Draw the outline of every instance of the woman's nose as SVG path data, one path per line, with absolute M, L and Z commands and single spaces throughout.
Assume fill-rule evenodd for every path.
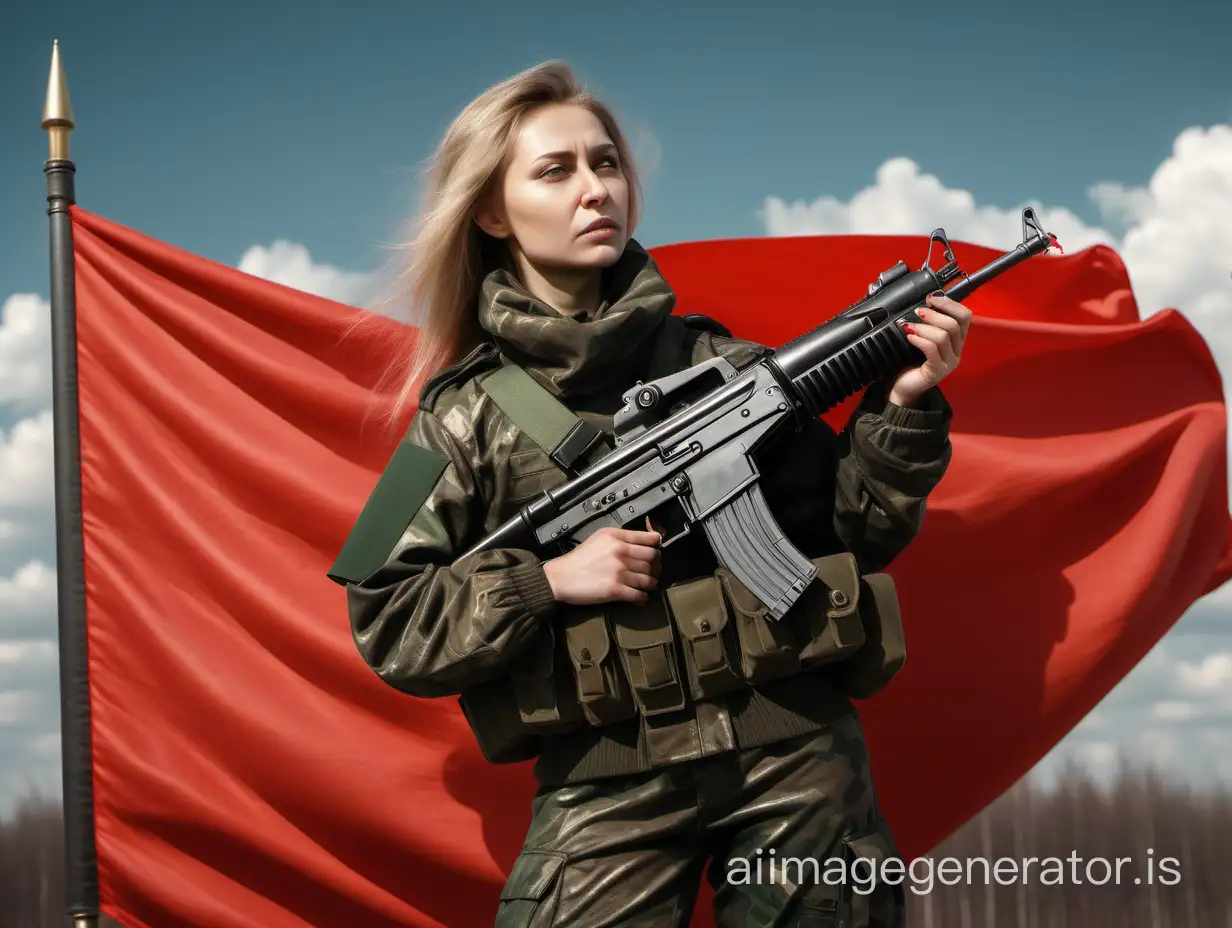
M 582 197 L 583 205 L 589 208 L 602 203 L 606 199 L 607 193 L 606 188 L 598 177 L 592 174 L 587 177 L 588 182 Z

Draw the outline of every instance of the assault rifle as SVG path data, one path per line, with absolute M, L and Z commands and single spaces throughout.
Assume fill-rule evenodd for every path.
M 721 356 L 627 390 L 613 421 L 615 448 L 570 480 L 540 495 L 466 554 L 503 547 L 541 551 L 554 542 L 566 551 L 603 527 L 640 524 L 646 515 L 671 500 L 683 510 L 682 529 L 661 545 L 666 547 L 700 525 L 717 559 L 767 606 L 769 617 L 779 620 L 816 576 L 817 568 L 782 532 L 763 498 L 753 451 L 774 432 L 790 426 L 798 429 L 803 416 L 819 417 L 851 395 L 882 378 L 923 362 L 924 355 L 905 338 L 900 323 L 920 320 L 915 311 L 938 288 L 959 301 L 990 280 L 1029 257 L 1058 246 L 1055 236 L 1043 231 L 1030 207 L 1022 210 L 1023 242 L 971 275 L 961 271 L 942 227 L 931 234 L 926 262 L 913 272 L 904 260 L 880 274 L 867 295 L 826 322 L 778 348 L 739 372 Z M 946 263 L 938 271 L 931 268 L 933 247 L 939 243 Z

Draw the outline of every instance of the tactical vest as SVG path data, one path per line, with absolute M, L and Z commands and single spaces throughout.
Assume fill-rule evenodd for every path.
M 621 721 L 640 713 L 649 716 L 681 710 L 691 701 L 701 701 L 826 665 L 841 689 L 851 698 L 864 699 L 881 690 L 900 669 L 906 656 L 897 597 L 892 578 L 883 572 L 860 575 L 854 555 L 845 552 L 813 559 L 818 576 L 780 620 L 769 619 L 766 607 L 727 568 L 651 591 L 644 605 L 618 601 L 586 606 L 560 604 L 556 616 L 504 676 L 463 692 L 458 701 L 485 758 L 493 764 L 528 760 L 538 754 L 540 738 Z M 522 369 L 502 357 L 501 367 L 478 375 L 478 386 L 570 478 L 611 447 L 603 433 L 579 417 Z M 702 328 L 728 335 L 713 319 L 669 316 L 669 332 L 659 339 L 650 367 L 650 379 L 689 366 L 692 344 Z

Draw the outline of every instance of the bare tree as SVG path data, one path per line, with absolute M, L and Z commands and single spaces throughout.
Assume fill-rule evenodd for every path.
M 1232 858 L 1232 793 L 1224 786 L 1201 790 L 1170 781 L 1154 770 L 1123 762 L 1109 785 L 1100 788 L 1081 767 L 1066 764 L 1055 788 L 1043 789 L 1025 777 L 927 855 L 935 870 L 945 858 L 956 858 L 964 867 L 971 856 L 994 864 L 999 857 L 1011 857 L 1017 861 L 1016 879 L 981 885 L 983 869 L 971 868 L 972 879 L 949 886 L 938 883 L 926 899 L 934 924 L 945 927 L 970 925 L 973 912 L 981 912 L 978 925 L 1091 926 L 1148 925 L 1152 927 L 1225 925 L 1232 928 L 1232 881 L 1226 880 L 1226 861 Z M 924 898 L 909 892 L 910 924 L 923 924 Z M 1023 858 L 1036 858 L 1024 880 Z M 1055 884 L 1043 878 L 1046 872 L 1055 877 Z
M 60 803 L 33 792 L 20 801 L 10 819 L 0 822 L 0 928 L 40 928 L 63 925 L 64 920 L 63 907 L 64 887 L 62 816 Z

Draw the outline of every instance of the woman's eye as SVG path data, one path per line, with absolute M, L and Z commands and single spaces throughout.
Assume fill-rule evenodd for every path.
M 559 177 L 568 173 L 564 167 L 558 164 L 555 164 L 544 170 L 539 176 L 541 178 Z M 618 158 L 611 156 L 606 156 L 596 165 L 596 169 L 606 166 L 613 170 L 619 170 Z

